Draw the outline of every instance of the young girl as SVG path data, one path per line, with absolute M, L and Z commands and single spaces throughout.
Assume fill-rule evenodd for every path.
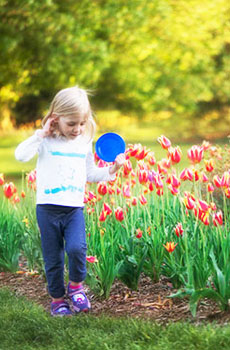
M 90 303 L 84 291 L 82 283 L 86 276 L 86 244 L 85 225 L 83 211 L 84 192 L 86 181 L 93 182 L 114 180 L 116 171 L 124 164 L 125 159 L 124 154 L 118 155 L 112 167 L 99 168 L 95 166 L 92 150 L 92 140 L 95 128 L 95 124 L 86 92 L 78 87 L 64 89 L 57 93 L 52 102 L 48 113 L 42 121 L 43 128 L 35 132 L 35 134 L 20 144 L 15 151 L 16 160 L 27 162 L 38 153 L 37 170 L 37 201 L 36 211 L 38 224 L 41 234 L 41 242 L 49 293 L 52 297 L 51 308 L 51 315 L 72 315 L 69 304 L 64 299 L 65 292 L 64 279 L 64 250 L 67 252 L 69 264 L 69 282 L 67 288 L 67 295 L 72 301 L 74 313 L 89 311 Z

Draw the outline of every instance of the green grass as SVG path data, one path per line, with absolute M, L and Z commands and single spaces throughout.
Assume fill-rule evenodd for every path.
M 39 306 L 21 297 L 18 298 L 4 288 L 0 290 L 0 350 L 29 350 L 33 349 L 46 350 L 64 350 L 68 349 L 89 350 L 101 350 L 116 349 L 128 350 L 133 349 L 172 350 L 176 349 L 185 350 L 211 350 L 230 349 L 230 326 L 204 325 L 197 326 L 187 323 L 171 323 L 166 326 L 160 325 L 151 321 L 139 320 L 128 318 L 111 318 L 103 316 L 81 315 L 70 318 L 53 318 L 48 314 Z

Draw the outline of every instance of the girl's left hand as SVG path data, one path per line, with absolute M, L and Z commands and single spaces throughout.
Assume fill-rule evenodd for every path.
M 114 164 L 110 167 L 109 172 L 110 174 L 114 174 L 116 172 L 120 169 L 120 167 L 124 165 L 126 158 L 125 160 L 125 155 L 126 154 L 122 153 L 118 155 L 117 156 L 114 162 Z

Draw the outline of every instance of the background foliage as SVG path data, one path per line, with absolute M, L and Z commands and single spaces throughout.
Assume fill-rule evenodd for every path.
M 38 2 L 34 0 L 0 0 L 0 29 L 1 33 L 0 46 L 1 53 L 0 64 L 0 97 L 1 119 L 8 117 L 16 121 L 16 125 L 38 119 L 47 107 L 54 94 L 61 88 L 78 84 L 93 91 L 92 102 L 95 109 L 106 110 L 118 110 L 136 115 L 141 119 L 148 114 L 153 122 L 155 117 L 153 112 L 164 111 L 169 118 L 182 116 L 192 121 L 193 134 L 197 132 L 196 123 L 202 117 L 215 125 L 219 122 L 225 123 L 229 121 L 230 71 L 230 3 L 226 0 L 188 0 L 157 0 L 153 1 L 95 0 L 69 0 L 64 2 L 59 0 L 43 0 Z

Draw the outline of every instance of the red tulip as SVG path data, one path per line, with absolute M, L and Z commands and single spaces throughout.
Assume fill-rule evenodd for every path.
M 91 263 L 97 263 L 98 261 L 98 259 L 96 257 L 92 256 L 86 256 L 86 260 Z
M 206 202 L 202 200 L 198 200 L 199 207 L 203 212 L 207 212 L 208 211 L 210 207 L 207 202 Z
M 4 183 L 4 176 L 1 172 L 0 177 L 0 185 L 1 187 Z
M 172 194 L 173 195 L 177 195 L 179 192 L 179 190 L 171 185 L 168 186 L 168 187 L 170 191 Z
M 154 154 L 154 152 L 150 152 L 149 151 L 148 156 L 147 158 L 150 165 L 153 166 L 155 165 L 156 161 Z
M 171 160 L 172 164 L 175 164 L 180 162 L 182 154 L 182 152 L 179 146 L 178 146 L 174 148 L 170 147 L 168 150 L 168 158 Z
M 212 172 L 214 168 L 214 163 L 213 159 L 209 159 L 211 160 L 207 160 L 203 161 L 205 162 L 205 167 L 208 172 Z
M 126 177 L 129 175 L 132 170 L 132 164 L 129 159 L 127 159 L 124 164 L 123 167 L 123 176 Z
M 169 149 L 167 148 L 171 147 L 171 143 L 169 139 L 163 135 L 159 136 L 161 137 L 158 137 L 157 141 L 160 143 L 163 149 Z
M 138 171 L 138 175 L 139 183 L 142 184 L 146 184 L 148 180 L 148 171 L 145 169 L 141 169 Z
M 230 176 L 229 172 L 226 171 L 226 173 L 225 171 L 221 179 L 221 187 L 225 187 L 226 188 L 230 186 Z
M 109 215 L 113 212 L 112 211 L 110 207 L 107 203 L 103 203 L 103 210 L 107 212 L 107 215 Z
M 131 202 L 133 206 L 136 206 L 137 204 L 137 199 L 138 198 L 134 197 L 132 198 L 132 202 Z
M 143 233 L 143 232 L 139 227 L 136 231 L 136 237 L 140 239 L 142 237 Z
M 25 191 L 22 190 L 21 193 L 21 197 L 24 198 L 26 197 Z
M 124 211 L 121 207 L 117 207 L 119 208 L 115 209 L 115 216 L 118 221 L 123 221 L 124 219 Z
M 108 192 L 108 187 L 106 183 L 107 182 L 99 182 L 97 188 L 98 193 L 103 196 Z
M 186 168 L 183 170 L 182 171 L 180 175 L 180 179 L 184 181 L 186 180 L 193 181 L 193 173 L 191 169 L 187 168 Z
M 187 152 L 188 157 L 191 161 L 193 163 L 197 163 L 201 162 L 202 158 L 203 158 L 203 154 L 204 150 L 203 147 L 195 145 L 191 147 Z
M 214 190 L 214 185 L 213 187 L 212 183 L 208 183 L 207 186 L 208 193 L 209 192 L 213 192 Z
M 216 175 L 213 177 L 213 181 L 216 187 L 220 188 L 221 186 L 221 180 L 218 175 Z
M 10 198 L 14 195 L 13 194 L 17 192 L 17 190 L 15 186 L 12 182 L 8 183 L 4 183 L 6 184 L 3 186 L 4 195 L 8 198 Z
M 145 195 L 140 195 L 139 198 L 140 203 L 143 205 L 145 205 L 147 203 L 147 199 L 143 196 Z
M 123 192 L 123 196 L 126 198 L 130 198 L 131 196 L 130 186 L 128 185 L 124 185 L 122 190 Z
M 103 210 L 102 209 L 100 216 L 99 217 L 99 221 L 104 222 L 106 219 L 107 215 L 107 211 Z
M 182 236 L 184 231 L 181 223 L 178 223 L 174 229 L 175 233 L 177 236 L 177 237 Z
M 221 211 L 216 212 L 218 213 L 214 213 L 213 218 L 213 222 L 214 226 L 223 225 L 223 215 Z

